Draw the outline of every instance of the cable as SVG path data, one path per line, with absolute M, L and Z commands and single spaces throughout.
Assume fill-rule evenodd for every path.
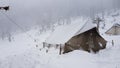
M 19 25 L 11 18 L 6 14 L 2 12 L 1 12 L 5 17 L 6 15 L 6 17 L 10 22 L 11 20 L 11 23 L 15 25 L 19 28 L 24 32 L 27 32 Z M 35 40 L 32 36 L 27 33 L 25 34 L 28 35 L 31 39 L 35 41 Z

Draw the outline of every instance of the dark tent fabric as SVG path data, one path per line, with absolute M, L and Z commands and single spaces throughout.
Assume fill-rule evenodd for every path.
M 65 43 L 64 52 L 62 53 L 67 53 L 74 50 L 79 50 L 80 49 L 86 51 L 91 52 L 91 51 L 96 53 L 97 52 L 101 49 L 102 49 L 106 48 L 106 43 L 107 41 L 103 38 L 101 37 L 97 31 L 97 28 L 92 28 L 94 29 L 91 29 L 83 33 L 73 37 L 67 42 Z

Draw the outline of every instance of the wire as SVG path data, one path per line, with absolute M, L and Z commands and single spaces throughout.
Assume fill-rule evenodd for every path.
M 19 25 L 11 18 L 6 14 L 2 12 L 1 12 L 5 17 L 6 15 L 6 18 L 10 21 L 12 22 L 9 22 L 15 25 L 19 28 L 24 32 L 27 32 L 23 29 L 24 28 Z M 35 41 L 35 40 L 32 36 L 27 33 L 25 34 L 28 35 L 31 39 Z

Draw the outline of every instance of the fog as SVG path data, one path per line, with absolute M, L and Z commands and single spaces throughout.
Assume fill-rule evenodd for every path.
M 17 30 L 19 30 L 18 26 L 17 26 L 10 21 L 4 14 L 6 14 L 10 18 L 16 23 L 20 26 L 25 29 L 29 29 L 31 27 L 35 25 L 43 26 L 45 25 L 49 25 L 56 22 L 57 20 L 62 19 L 68 19 L 72 17 L 83 16 L 90 16 L 90 18 L 93 14 L 101 12 L 105 10 L 113 9 L 118 8 L 120 8 L 119 5 L 120 7 L 120 0 L 0 0 L 0 6 L 4 6 L 8 5 L 10 6 L 10 10 L 8 11 L 0 10 L 0 33 L 4 32 L 8 33 L 6 32 L 13 32 Z

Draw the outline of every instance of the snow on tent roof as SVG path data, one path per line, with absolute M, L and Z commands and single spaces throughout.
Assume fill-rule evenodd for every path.
M 120 24 L 116 23 L 112 26 L 115 26 L 120 27 Z
M 76 20 L 74 21 L 73 22 L 73 23 L 69 25 L 63 25 L 56 28 L 54 32 L 50 35 L 50 38 L 49 36 L 47 40 L 46 38 L 46 43 L 53 44 L 63 44 L 68 41 L 68 40 L 74 36 L 75 36 L 82 33 L 95 27 L 95 24 L 94 26 L 91 20 L 86 21 L 84 20 L 85 21 L 81 20 Z

